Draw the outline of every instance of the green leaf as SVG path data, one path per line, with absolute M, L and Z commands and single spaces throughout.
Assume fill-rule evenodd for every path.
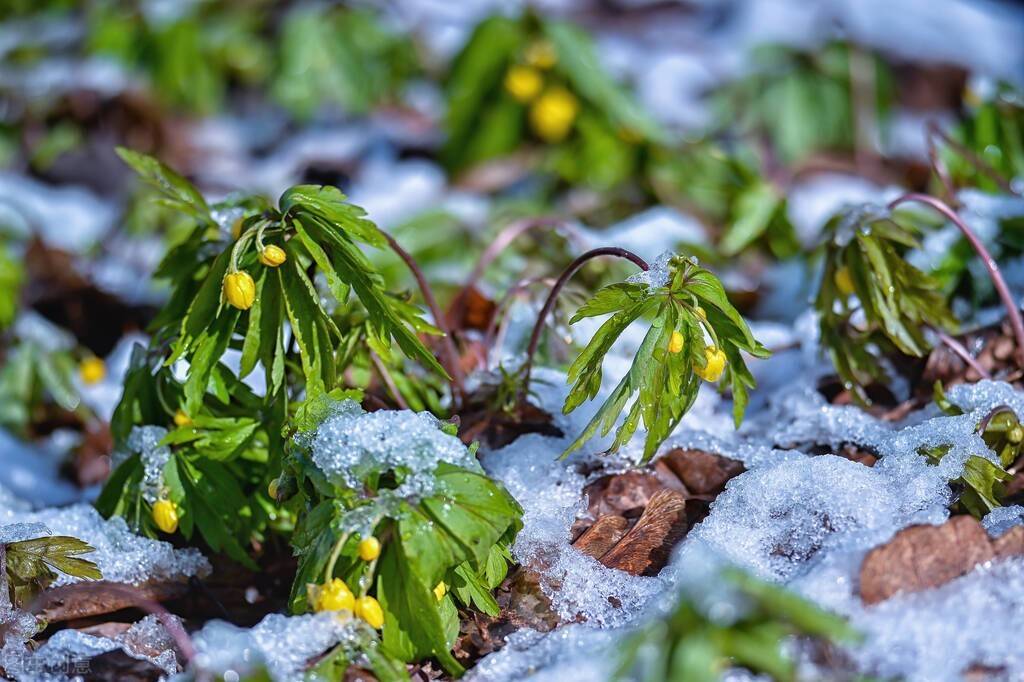
M 189 214 L 203 222 L 212 223 L 209 207 L 199 191 L 183 177 L 155 158 L 123 147 L 117 147 L 116 152 L 142 179 L 161 192 L 167 202 L 175 208 Z

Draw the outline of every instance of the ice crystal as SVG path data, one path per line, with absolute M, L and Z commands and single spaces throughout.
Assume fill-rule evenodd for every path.
M 194 663 L 197 671 L 221 675 L 227 680 L 233 671 L 235 679 L 244 678 L 264 667 L 275 682 L 288 682 L 302 677 L 302 671 L 310 660 L 340 643 L 353 650 L 370 638 L 364 627 L 356 620 L 343 621 L 336 613 L 325 612 L 291 617 L 278 614 L 269 615 L 251 629 L 244 629 L 223 621 L 210 621 L 193 638 L 197 654 Z
M 132 454 L 138 454 L 143 465 L 143 477 L 140 485 L 143 498 L 151 504 L 160 499 L 164 487 L 163 474 L 164 469 L 172 454 L 169 446 L 160 443 L 168 432 L 164 427 L 148 425 L 133 428 L 127 440 L 127 452 L 116 452 L 113 461 L 115 467 L 124 461 Z
M 445 462 L 473 470 L 479 470 L 479 465 L 464 444 L 456 437 L 442 432 L 439 420 L 427 413 L 418 413 L 409 410 L 366 412 L 354 401 L 346 400 L 337 404 L 315 432 L 304 436 L 310 447 L 314 463 L 332 480 L 353 489 L 359 490 L 370 475 L 389 471 L 403 476 L 402 482 L 393 492 L 393 496 L 400 498 L 429 496 L 435 491 L 435 470 L 440 463 Z
M 90 544 L 96 551 L 83 557 L 97 564 L 105 580 L 135 585 L 149 581 L 178 580 L 193 576 L 202 576 L 209 573 L 210 567 L 208 562 L 196 548 L 176 549 L 169 543 L 138 536 L 129 530 L 123 518 L 103 519 L 95 509 L 86 505 L 74 505 L 69 507 L 44 509 L 36 512 L 0 508 L 0 527 L 12 524 L 31 524 L 36 527 L 41 526 L 55 535 L 64 535 L 78 538 Z M 80 579 L 61 574 L 54 583 L 58 585 L 76 582 Z

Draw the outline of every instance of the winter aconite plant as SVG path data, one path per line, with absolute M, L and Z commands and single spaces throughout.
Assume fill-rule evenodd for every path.
M 149 348 L 135 348 L 123 395 L 111 422 L 114 439 L 125 459 L 112 476 L 97 506 L 105 513 L 126 515 L 132 526 L 152 532 L 180 530 L 188 538 L 197 528 L 209 545 L 247 562 L 244 546 L 260 532 L 270 516 L 271 505 L 263 491 L 280 469 L 291 403 L 297 398 L 314 399 L 339 387 L 339 376 L 361 355 L 370 352 L 387 362 L 395 345 L 429 371 L 446 374 L 416 334 L 433 331 L 412 305 L 390 294 L 358 245 L 387 247 L 386 236 L 335 188 L 307 185 L 288 189 L 275 208 L 263 197 L 249 196 L 211 206 L 188 181 L 153 158 L 121 149 L 122 158 L 161 193 L 162 203 L 190 216 L 195 225 L 188 237 L 170 250 L 155 275 L 171 283 L 171 299 L 152 324 Z M 357 350 L 335 322 L 352 309 L 364 316 Z M 243 381 L 258 369 L 262 375 L 257 391 Z M 141 426 L 163 430 L 158 434 L 130 436 Z M 172 370 L 181 360 L 188 366 L 180 375 Z M 228 353 L 234 353 L 235 366 L 226 363 Z
M 522 509 L 506 490 L 484 475 L 472 452 L 454 434 L 455 426 L 443 424 L 429 414 L 406 411 L 364 412 L 354 400 L 315 404 L 303 409 L 299 436 L 281 480 L 274 485 L 277 498 L 290 498 L 289 506 L 303 511 L 292 541 L 300 561 L 290 599 L 293 610 L 349 610 L 377 629 L 383 628 L 381 652 L 403 662 L 435 657 L 449 674 L 458 675 L 463 669 L 450 652 L 459 631 L 458 608 L 474 608 L 496 617 L 500 611 L 491 591 L 503 581 L 512 558 L 508 548 L 521 526 Z
M 873 381 L 885 381 L 884 357 L 894 352 L 916 357 L 924 356 L 930 346 L 924 334 L 926 324 L 943 330 L 955 327 L 956 323 L 937 281 L 911 265 L 904 256 L 906 251 L 919 246 L 915 234 L 895 220 L 890 210 L 883 207 L 861 206 L 849 210 L 833 218 L 826 227 L 824 250 L 824 271 L 815 301 L 822 345 L 828 350 L 839 377 L 862 403 L 870 403 L 865 387 Z
M 608 434 L 631 399 L 632 402 L 609 450 L 614 451 L 629 441 L 642 422 L 647 432 L 642 460 L 646 461 L 653 457 L 661 443 L 669 436 L 695 401 L 701 382 L 715 383 L 721 380 L 732 389 L 734 420 L 738 427 L 743 418 L 749 389 L 756 386 L 742 353 L 765 359 L 770 353 L 755 338 L 714 274 L 698 265 L 695 259 L 678 256 L 665 257 L 656 267 L 634 280 L 605 286 L 577 311 L 569 323 L 610 314 L 569 368 L 568 380 L 572 385 L 562 411 L 569 413 L 596 396 L 601 388 L 603 358 L 621 334 L 636 320 L 648 321 L 649 327 L 628 371 L 578 437 L 566 450 L 567 454 L 579 448 L 595 434 Z

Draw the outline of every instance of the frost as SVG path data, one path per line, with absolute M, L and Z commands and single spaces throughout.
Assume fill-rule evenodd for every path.
M 570 624 L 549 633 L 542 633 L 529 629 L 520 630 L 508 637 L 505 647 L 500 651 L 487 657 L 471 670 L 465 679 L 470 682 L 521 680 L 560 682 L 564 680 L 608 680 L 614 670 L 614 660 L 609 654 L 617 649 L 619 632 L 611 630 L 603 630 L 578 624 Z
M 0 525 L 0 544 L 8 544 L 37 538 L 50 535 L 49 529 L 43 523 L 16 523 L 7 525 Z
M 671 274 L 670 261 L 675 255 L 674 253 L 667 251 L 660 254 L 650 266 L 648 271 L 641 271 L 627 278 L 627 282 L 647 285 L 651 291 L 668 285 Z
M 169 543 L 142 537 L 131 532 L 123 518 L 117 516 L 105 521 L 94 508 L 84 505 L 74 505 L 69 507 L 43 510 L 35 512 L 0 507 L 0 527 L 12 524 L 26 524 L 41 525 L 52 534 L 76 537 L 94 547 L 96 551 L 82 557 L 96 563 L 104 579 L 109 581 L 137 585 L 150 581 L 179 580 L 193 576 L 206 576 L 211 566 L 198 550 L 193 548 L 176 549 Z M 61 585 L 80 581 L 61 573 L 54 584 Z
M 937 589 L 917 594 L 894 598 L 876 606 L 854 613 L 851 619 L 853 626 L 868 636 L 864 646 L 850 652 L 865 671 L 880 678 L 901 678 L 913 682 L 943 682 L 963 679 L 965 670 L 974 666 L 987 666 L 1001 671 L 996 679 L 1020 679 L 1024 672 L 1024 656 L 1019 645 L 1019 634 L 1024 626 L 1024 559 L 1016 558 L 977 568 L 970 574 Z
M 405 479 L 392 492 L 395 497 L 427 497 L 434 492 L 435 479 L 434 471 L 442 462 L 473 470 L 479 470 L 479 464 L 459 438 L 440 431 L 441 422 L 428 413 L 419 413 L 408 410 L 389 410 L 366 413 L 355 401 L 345 400 L 333 407 L 331 413 L 312 434 L 306 434 L 300 437 L 308 441 L 314 464 L 331 479 L 357 491 L 371 474 L 390 471 L 403 474 Z
M 354 650 L 369 637 L 362 625 L 356 620 L 342 621 L 335 612 L 322 613 L 290 617 L 278 614 L 269 615 L 251 629 L 244 629 L 223 621 L 211 621 L 192 637 L 197 652 L 194 664 L 197 671 L 220 675 L 225 678 L 244 679 L 264 666 L 274 682 L 286 682 L 301 678 L 301 673 L 310 659 L 341 643 Z
M 133 625 L 123 633 L 114 638 L 95 636 L 72 629 L 59 630 L 35 651 L 25 647 L 23 641 L 16 642 L 11 638 L 0 652 L 0 665 L 10 677 L 21 682 L 60 682 L 66 680 L 79 679 L 90 672 L 90 659 L 105 653 L 120 649 L 134 658 L 150 661 L 161 668 L 169 675 L 178 672 L 178 665 L 172 641 L 155 616 L 150 615 Z
M 993 510 L 982 519 L 982 524 L 991 537 L 995 538 L 1000 536 L 1015 526 L 1024 525 L 1024 506 L 1018 505 L 1011 505 L 1013 506 L 1000 507 Z
M 151 504 L 161 498 L 164 486 L 163 471 L 171 456 L 170 446 L 160 443 L 169 431 L 163 427 L 149 425 L 132 428 L 127 441 L 127 452 L 119 452 L 114 455 L 112 465 L 116 468 L 133 454 L 138 454 L 143 465 L 143 478 L 140 484 L 143 498 Z

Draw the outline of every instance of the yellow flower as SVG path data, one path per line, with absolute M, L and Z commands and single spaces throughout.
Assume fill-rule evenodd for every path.
M 279 482 L 277 478 L 274 478 L 268 485 L 267 491 L 268 495 L 272 500 L 276 501 L 279 488 Z
M 281 248 L 275 245 L 268 245 L 259 253 L 259 259 L 262 264 L 269 267 L 277 267 L 284 263 L 287 259 L 285 251 Z
M 570 131 L 580 108 L 578 101 L 572 93 L 561 87 L 553 87 L 544 92 L 531 106 L 529 113 L 529 119 L 534 132 L 543 140 L 550 143 L 555 143 L 564 139 Z
M 557 53 L 550 41 L 544 40 L 537 40 L 528 46 L 524 54 L 525 60 L 529 65 L 538 69 L 551 69 L 557 62 Z
M 106 366 L 103 360 L 95 356 L 91 356 L 81 361 L 79 368 L 79 374 L 81 379 L 84 384 L 91 385 L 101 382 L 106 376 Z
M 192 420 L 187 413 L 185 413 L 183 409 L 178 409 L 173 417 L 173 421 L 175 425 L 179 427 L 188 426 L 192 424 Z
M 673 354 L 681 352 L 684 346 L 684 337 L 679 331 L 673 331 L 669 342 L 668 351 Z
M 253 305 L 255 298 L 255 282 L 249 274 L 243 271 L 229 273 L 225 276 L 223 282 L 223 294 L 229 304 L 241 310 L 247 310 Z
M 314 610 L 318 612 L 324 611 L 355 610 L 356 602 L 354 595 L 344 581 L 339 578 L 335 578 L 329 582 L 312 588 L 313 606 Z
M 377 538 L 371 536 L 361 540 L 357 547 L 358 554 L 363 561 L 372 561 L 379 557 L 381 550 L 381 544 Z
M 375 629 L 380 629 L 384 623 L 384 616 L 381 606 L 375 598 L 370 596 L 363 596 L 355 601 L 354 612 L 356 616 L 362 619 Z
M 535 99 L 543 87 L 543 78 L 539 71 L 528 66 L 514 65 L 507 71 L 504 81 L 504 87 L 515 99 L 522 103 L 527 103 Z
M 851 274 L 848 267 L 842 266 L 836 270 L 833 277 L 835 285 L 844 296 L 851 296 L 855 291 L 855 289 Z
M 710 383 L 718 381 L 723 374 L 726 363 L 726 357 L 723 351 L 713 346 L 706 346 L 705 351 L 706 364 L 703 368 L 698 365 L 694 365 L 694 372 L 704 380 Z
M 435 587 L 433 591 L 437 601 L 440 601 L 445 595 L 447 591 L 447 586 L 445 582 L 441 581 Z
M 169 500 L 165 499 L 161 499 L 153 504 L 152 511 L 152 517 L 157 527 L 164 533 L 171 534 L 177 530 L 179 518 L 176 506 Z

